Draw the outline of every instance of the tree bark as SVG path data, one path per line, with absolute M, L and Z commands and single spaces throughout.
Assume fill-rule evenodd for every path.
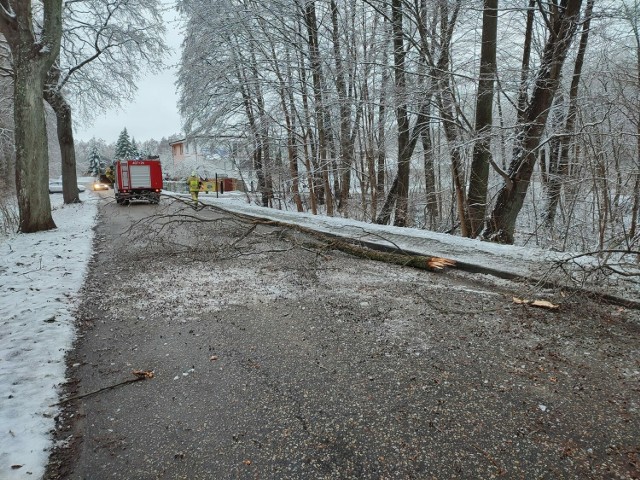
M 426 127 L 421 133 L 425 179 L 426 203 L 426 211 L 428 215 L 429 229 L 435 229 L 439 209 L 438 206 L 438 196 L 436 191 L 434 163 L 433 158 L 433 148 L 430 129 Z
M 516 139 L 511 163 L 508 172 L 508 177 L 499 193 L 489 221 L 482 234 L 485 239 L 500 243 L 513 243 L 517 216 L 521 209 L 528 190 L 536 159 L 536 152 L 548 115 L 552 100 L 558 87 L 560 72 L 575 33 L 580 11 L 582 0 L 563 0 L 561 7 L 549 21 L 550 31 L 544 50 L 540 68 L 536 80 L 530 104 L 524 114 L 524 125 L 520 126 Z
M 636 162 L 636 168 L 635 181 L 633 191 L 633 203 L 631 217 L 631 223 L 629 233 L 629 238 L 634 239 L 638 230 L 637 224 L 640 219 L 640 162 Z M 638 133 L 640 139 L 640 130 Z M 637 146 L 640 148 L 640 145 Z
M 263 207 L 268 207 L 270 200 L 265 171 L 266 170 L 263 158 L 263 150 L 262 133 L 258 124 L 255 112 L 252 98 L 249 91 L 249 86 L 244 66 L 241 66 L 238 59 L 235 66 L 236 70 L 236 77 L 237 77 L 245 111 L 248 121 L 251 133 L 254 139 L 253 166 L 258 182 L 258 190 L 261 194 L 261 202 Z
M 43 0 L 42 30 L 38 39 L 34 36 L 31 1 L 22 0 L 10 2 L 3 1 L 0 10 L 0 31 L 5 37 L 12 53 L 14 73 L 14 110 L 16 161 L 15 174 L 19 216 L 19 232 L 30 233 L 56 228 L 51 213 L 51 207 L 48 190 L 49 169 L 48 164 L 48 147 L 43 96 L 46 75 L 59 53 L 62 30 L 61 12 L 62 8 L 62 0 Z
M 71 204 L 80 202 L 77 180 L 76 161 L 71 108 L 59 90 L 55 88 L 57 81 L 49 82 L 44 91 L 44 98 L 54 111 L 57 123 L 57 134 L 62 162 L 63 200 L 65 204 Z M 51 69 L 56 70 L 55 66 Z
M 56 228 L 51 213 L 51 207 L 48 186 L 49 171 L 48 158 L 48 146 L 43 97 L 44 77 L 42 73 L 42 66 L 34 65 L 34 61 L 14 58 L 14 76 L 16 93 L 14 97 L 14 107 L 16 159 L 15 175 L 19 212 L 19 231 L 23 233 L 32 233 Z
M 528 82 L 530 71 L 530 60 L 534 22 L 534 19 L 536 0 L 529 0 L 529 3 L 527 11 L 527 18 L 525 30 L 525 34 L 521 67 L 521 74 L 519 90 L 517 104 L 518 108 L 517 115 L 517 123 L 522 124 L 523 122 L 528 100 Z
M 493 113 L 494 80 L 496 71 L 497 19 L 498 0 L 484 0 L 482 38 L 479 79 L 476 101 L 475 133 L 477 138 L 474 145 L 471 167 L 468 195 L 468 210 L 471 236 L 474 237 L 478 235 L 483 227 L 486 212 L 487 194 L 491 155 L 491 132 Z
M 386 150 L 386 96 L 387 94 L 386 89 L 388 81 L 388 75 L 385 70 L 382 75 L 380 97 L 378 110 L 377 139 L 377 148 L 376 169 L 377 173 L 376 184 L 376 196 L 378 199 L 384 197 L 385 190 Z M 386 52 L 384 56 L 386 61 Z
M 344 211 L 349 195 L 351 180 L 351 169 L 354 162 L 354 143 L 352 137 L 352 131 L 350 98 L 347 92 L 341 48 L 340 36 L 338 20 L 338 8 L 335 0 L 331 0 L 330 4 L 332 24 L 332 36 L 334 59 L 336 70 L 336 89 L 338 97 L 340 120 L 340 160 L 339 164 L 340 180 L 340 191 L 338 197 L 338 211 Z
M 311 123 L 311 113 L 309 103 L 308 85 L 304 60 L 304 50 L 300 47 L 296 41 L 296 51 L 298 55 L 297 61 L 300 86 L 300 93 L 302 104 L 303 115 L 300 120 L 303 140 L 304 163 L 307 171 L 307 182 L 309 190 L 310 205 L 313 216 L 318 214 L 317 204 L 324 198 L 323 193 L 318 191 L 318 186 L 322 191 L 323 187 L 317 178 L 318 174 L 315 165 L 316 156 Z M 297 34 L 296 38 L 303 38 L 303 19 L 299 18 L 297 25 Z
M 461 3 L 457 1 L 450 21 L 447 10 L 443 7 L 441 26 L 446 43 L 442 46 L 440 56 L 435 73 L 438 87 L 438 103 L 442 118 L 443 127 L 450 151 L 452 172 L 458 216 L 460 224 L 461 233 L 462 237 L 470 237 L 470 227 L 468 215 L 468 208 L 465 187 L 465 177 L 463 169 L 461 147 L 458 140 L 458 128 L 455 113 L 455 103 L 452 91 L 451 78 L 447 73 L 450 65 L 449 44 Z
M 450 91 L 451 87 L 449 77 L 440 79 L 439 103 L 445 135 L 448 143 L 451 157 L 451 165 L 457 210 L 462 237 L 469 237 L 471 232 L 468 216 L 468 212 L 467 199 L 465 193 L 465 184 L 461 152 L 461 148 L 458 144 L 458 139 L 456 121 L 454 114 L 453 98 Z
M 305 7 L 304 15 L 308 38 L 309 57 L 311 65 L 314 96 L 315 102 L 315 114 L 318 133 L 318 147 L 319 159 L 325 196 L 326 212 L 329 216 L 333 216 L 333 196 L 330 183 L 329 172 L 329 159 L 327 154 L 328 146 L 328 140 L 325 109 L 322 85 L 322 74 L 318 40 L 317 21 L 314 1 L 307 1 Z
M 594 0 L 588 0 L 586 7 L 580 42 L 575 62 L 574 69 L 569 95 L 569 104 L 564 132 L 559 139 L 559 143 L 557 165 L 553 172 L 550 171 L 549 179 L 547 187 L 548 201 L 545 224 L 548 228 L 552 228 L 554 223 L 558 204 L 560 197 L 562 185 L 569 172 L 569 158 L 573 135 L 575 131 L 575 127 L 577 111 L 578 90 L 586 51 L 588 43 L 589 32 Z
M 403 17 L 402 0 L 392 0 L 392 21 L 394 56 L 394 70 L 396 90 L 398 95 L 396 106 L 396 116 L 398 132 L 398 171 L 396 179 L 397 189 L 395 197 L 396 205 L 394 221 L 394 226 L 406 226 L 408 219 L 408 199 L 410 168 L 410 155 L 409 151 L 410 141 L 410 127 L 406 102 L 405 56 L 404 43 Z
M 299 167 L 298 169 L 299 152 L 296 137 L 296 124 L 295 105 L 293 97 L 293 89 L 292 85 L 288 85 L 288 96 L 290 108 L 289 118 L 287 123 L 288 129 L 288 142 L 289 164 L 289 168 L 292 179 L 292 191 L 295 204 L 298 212 L 303 212 L 304 210 L 300 196 L 299 185 Z M 290 70 L 288 73 L 289 82 L 292 78 Z M 283 104 L 285 102 L 283 98 Z
M 393 181 L 389 191 L 386 198 L 385 202 L 379 214 L 376 219 L 376 223 L 381 225 L 385 225 L 389 224 L 394 205 L 395 200 L 397 196 L 398 184 L 398 177 L 396 176 Z

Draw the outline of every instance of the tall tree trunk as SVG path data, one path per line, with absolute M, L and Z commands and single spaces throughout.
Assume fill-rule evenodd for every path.
M 312 116 L 309 98 L 309 88 L 307 80 L 305 63 L 304 61 L 305 55 L 302 48 L 298 48 L 297 51 L 299 55 L 298 62 L 298 72 L 301 91 L 300 93 L 302 102 L 303 112 L 303 117 L 300 121 L 303 133 L 305 161 L 305 165 L 307 170 L 307 181 L 310 194 L 310 204 L 313 215 L 318 215 L 317 204 L 324 204 L 324 187 L 321 176 L 316 153 L 317 149 L 313 133 L 312 120 Z M 302 27 L 299 22 L 297 27 L 298 31 L 297 37 L 303 38 Z
M 513 243 L 516 220 L 526 196 L 536 160 L 536 151 L 545 125 L 552 100 L 558 87 L 560 72 L 575 33 L 580 11 L 582 0 L 563 0 L 561 6 L 549 20 L 550 33 L 545 46 L 541 63 L 535 83 L 531 101 L 524 114 L 524 124 L 519 128 L 514 147 L 513 155 L 505 182 L 499 193 L 489 221 L 482 234 L 485 239 L 501 243 Z
M 484 0 L 482 40 L 479 78 L 476 102 L 475 133 L 477 137 L 474 145 L 469 184 L 468 199 L 468 207 L 470 226 L 470 234 L 474 237 L 478 235 L 483 227 L 486 208 L 488 183 L 491 158 L 491 132 L 493 112 L 494 80 L 496 71 L 497 19 L 498 0 Z
M 383 225 L 389 222 L 394 203 L 396 207 L 395 211 L 394 226 L 405 226 L 407 222 L 410 160 L 417 142 L 420 138 L 422 130 L 429 127 L 429 104 L 433 95 L 433 89 L 428 89 L 417 108 L 418 113 L 415 127 L 410 130 L 409 110 L 406 104 L 407 94 L 406 90 L 404 38 L 405 33 L 402 24 L 403 15 L 402 0 L 392 1 L 392 13 L 391 17 L 394 54 L 394 73 L 396 92 L 396 120 L 398 132 L 398 166 L 397 173 L 384 205 L 375 222 Z M 435 80 L 435 86 L 448 68 L 449 62 L 448 52 L 456 21 L 461 5 L 461 0 L 456 0 L 450 20 L 445 3 L 441 7 L 442 11 L 441 16 L 443 24 L 443 34 L 441 38 L 441 55 L 437 66 L 433 64 L 426 39 L 426 26 L 421 17 L 417 18 L 423 44 L 421 54 L 431 69 L 431 75 Z
M 338 210 L 343 212 L 349 195 L 351 180 L 351 170 L 354 160 L 354 145 L 352 140 L 351 109 L 349 104 L 350 100 L 347 92 L 341 48 L 340 35 L 338 20 L 338 8 L 335 0 L 331 0 L 330 4 L 332 24 L 332 36 L 334 60 L 336 69 L 336 89 L 338 98 L 340 117 L 340 160 L 339 165 L 340 179 L 340 191 L 338 197 Z
M 392 21 L 394 56 L 394 71 L 396 91 L 398 95 L 396 103 L 396 116 L 398 132 L 398 171 L 396 179 L 397 187 L 395 198 L 396 207 L 394 221 L 394 226 L 406 226 L 408 219 L 408 200 L 410 169 L 410 155 L 409 151 L 410 135 L 410 127 L 406 102 L 405 58 L 403 20 L 402 0 L 392 0 Z
M 395 203 L 394 226 L 404 226 L 408 225 L 408 202 L 410 171 L 410 160 L 421 132 L 428 124 L 426 112 L 430 95 L 425 96 L 419 107 L 416 125 L 412 130 L 410 126 L 409 113 L 407 103 L 407 91 L 405 71 L 405 59 L 403 17 L 402 0 L 394 0 L 391 7 L 392 13 L 391 17 L 394 63 L 394 75 L 396 98 L 396 113 L 398 153 L 398 162 L 397 173 L 384 205 L 375 222 L 383 225 L 389 223 L 392 211 Z
M 44 97 L 47 102 L 52 108 L 56 116 L 57 128 L 57 135 L 62 161 L 63 199 L 65 204 L 80 203 L 77 180 L 76 161 L 71 108 L 59 90 L 56 89 L 57 81 L 56 67 L 54 66 L 50 75 L 48 84 L 45 88 L 44 93 Z
M 548 228 L 552 228 L 554 223 L 558 204 L 560 197 L 562 185 L 569 171 L 569 159 L 571 146 L 573 142 L 577 112 L 578 91 L 584 59 L 588 43 L 589 32 L 594 0 L 588 0 L 585 11 L 581 37 L 575 62 L 574 69 L 569 96 L 569 104 L 566 121 L 563 134 L 559 137 L 559 144 L 557 166 L 549 177 L 547 188 L 548 198 L 548 204 L 545 219 L 545 223 Z
M 271 55 L 271 63 L 279 83 L 278 93 L 279 93 L 281 107 L 285 122 L 287 138 L 287 146 L 288 168 L 291 181 L 291 191 L 296 208 L 298 212 L 304 212 L 299 189 L 298 148 L 296 138 L 296 119 L 295 104 L 293 96 L 293 78 L 291 68 L 291 57 L 289 45 L 285 46 L 285 52 L 286 78 L 281 69 L 274 45 L 272 39 L 267 33 L 267 29 L 260 18 L 259 21 L 268 43 Z
M 0 9 L 0 30 L 10 47 L 13 61 L 15 142 L 16 156 L 15 174 L 19 216 L 19 230 L 25 234 L 57 228 L 51 214 L 51 207 L 48 190 L 48 147 L 43 96 L 44 83 L 48 72 L 59 53 L 62 28 L 62 0 L 43 0 L 40 22 L 41 31 L 37 39 L 34 33 L 34 23 L 31 0 L 22 0 L 8 3 L 4 0 Z
M 381 225 L 385 225 L 389 224 L 394 205 L 397 195 L 399 181 L 397 175 L 393 181 L 389 191 L 386 198 L 385 202 L 378 215 L 375 221 L 376 223 Z
M 298 151 L 299 153 L 296 136 L 296 115 L 292 113 L 289 115 L 288 126 L 288 145 L 289 169 L 292 180 L 292 190 L 294 201 L 298 212 L 304 212 L 299 190 L 299 173 L 298 162 L 299 158 Z M 289 87 L 289 102 L 291 113 L 295 108 L 291 84 Z M 288 78 L 291 78 L 290 73 Z
M 378 110 L 377 139 L 377 146 L 376 169 L 377 173 L 376 186 L 376 195 L 378 199 L 384 197 L 385 189 L 386 152 L 386 97 L 387 95 L 386 88 L 388 80 L 388 75 L 385 70 L 382 75 L 381 83 L 380 98 Z
M 600 187 L 602 194 L 602 203 L 601 201 L 598 214 L 599 222 L 598 249 L 602 251 L 605 247 L 605 238 L 609 220 L 610 205 L 609 201 L 610 197 L 608 181 L 608 176 L 604 158 L 600 155 L 596 155 L 596 174 L 594 180 Z
M 363 205 L 363 211 L 367 211 L 366 196 L 370 196 L 368 208 L 370 211 L 370 218 L 375 219 L 377 212 L 377 177 L 375 159 L 375 133 L 374 135 L 375 121 L 374 106 L 369 91 L 369 75 L 365 75 L 362 81 L 361 88 L 361 94 L 363 114 L 361 148 L 366 160 L 366 170 L 363 166 L 363 176 L 367 176 L 366 189 L 362 191 Z
M 629 235 L 632 240 L 638 231 L 638 221 L 640 221 L 640 118 L 636 125 L 636 138 L 635 181 L 633 191 L 633 202 Z M 632 26 L 634 34 L 635 43 L 636 65 L 636 89 L 640 89 L 640 31 L 637 21 L 632 21 Z M 640 112 L 640 104 L 637 104 L 638 110 Z M 630 14 L 630 19 L 634 18 Z
M 527 18 L 525 30 L 525 34 L 521 67 L 521 76 L 517 104 L 518 109 L 517 114 L 517 123 L 522 124 L 525 119 L 525 115 L 528 99 L 528 82 L 530 71 L 530 60 L 534 23 L 534 19 L 536 0 L 529 0 L 529 3 L 527 11 Z
M 456 120 L 454 114 L 453 96 L 451 94 L 450 78 L 446 77 L 441 79 L 440 85 L 439 100 L 440 111 L 442 116 L 443 128 L 450 149 L 452 174 L 458 217 L 460 223 L 461 235 L 464 237 L 470 237 L 471 231 L 468 216 L 468 210 L 465 189 L 465 178 L 462 159 L 461 150 L 458 139 Z
M 633 191 L 633 203 L 631 217 L 631 223 L 629 233 L 629 238 L 634 239 L 638 231 L 638 222 L 640 219 L 640 161 L 636 161 L 636 166 L 635 181 Z M 638 148 L 640 148 L 640 129 L 639 127 L 638 136 Z
M 253 44 L 252 43 L 250 53 L 251 62 L 250 64 L 252 85 L 254 89 L 254 99 L 257 110 L 257 126 L 256 131 L 261 153 L 262 159 L 263 180 L 264 184 L 262 192 L 262 202 L 264 206 L 273 207 L 273 187 L 272 172 L 271 145 L 269 133 L 269 118 L 266 112 L 264 96 L 262 91 L 255 52 Z
M 333 197 L 329 177 L 330 161 L 327 154 L 328 150 L 328 140 L 326 120 L 322 83 L 322 75 L 318 39 L 317 21 L 314 1 L 306 1 L 304 16 L 307 29 L 308 39 L 309 56 L 312 72 L 313 87 L 315 103 L 315 114 L 318 133 L 318 141 L 319 145 L 318 150 L 324 190 L 327 215 L 333 216 Z
M 263 207 L 268 207 L 270 202 L 270 192 L 267 180 L 266 169 L 266 165 L 263 156 L 263 147 L 264 147 L 262 127 L 258 123 L 254 109 L 253 100 L 249 92 L 249 85 L 244 65 L 241 65 L 236 61 L 236 74 L 238 81 L 241 95 L 243 100 L 243 104 L 248 121 L 250 130 L 254 140 L 253 163 L 253 168 L 256 173 L 258 184 L 258 190 L 261 194 L 261 202 Z
M 434 229 L 437 221 L 439 208 L 435 182 L 435 173 L 433 157 L 433 147 L 431 137 L 431 133 L 429 128 L 425 128 L 421 133 L 425 179 L 426 203 L 426 211 L 428 216 L 429 228 Z
M 447 39 L 446 43 L 442 46 L 435 74 L 438 87 L 438 103 L 442 118 L 443 127 L 449 148 L 451 157 L 452 173 L 458 216 L 460 222 L 461 236 L 470 237 L 470 226 L 468 216 L 468 210 L 465 186 L 465 179 L 460 142 L 458 138 L 458 127 L 455 115 L 455 101 L 452 91 L 451 78 L 448 72 L 450 67 L 449 44 L 460 7 L 462 2 L 457 1 L 450 21 L 446 5 L 442 7 L 441 18 L 441 26 L 443 33 L 443 38 Z
M 14 108 L 16 160 L 15 174 L 19 213 L 19 230 L 23 233 L 31 233 L 56 228 L 51 213 L 51 207 L 48 186 L 49 171 L 47 134 L 45 120 L 43 93 L 44 81 L 43 66 L 29 59 L 14 58 L 14 75 L 15 83 Z

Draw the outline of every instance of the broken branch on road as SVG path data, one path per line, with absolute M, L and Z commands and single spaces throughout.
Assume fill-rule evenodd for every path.
M 513 303 L 524 305 L 552 310 L 558 310 L 560 305 L 544 300 L 535 300 L 521 299 L 517 297 L 513 297 Z
M 51 407 L 63 405 L 71 401 L 80 399 L 108 390 L 113 389 L 120 386 L 144 380 L 154 378 L 154 372 L 151 370 L 133 370 L 132 373 L 134 377 L 109 386 L 103 387 L 96 390 L 92 391 L 82 394 L 77 395 L 64 399 L 54 404 L 50 405 Z

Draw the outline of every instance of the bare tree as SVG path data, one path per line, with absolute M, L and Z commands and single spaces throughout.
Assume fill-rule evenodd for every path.
M 560 197 L 560 193 L 564 178 L 569 174 L 569 159 L 571 147 L 573 143 L 578 105 L 578 92 L 589 36 L 594 0 L 588 0 L 582 25 L 582 31 L 570 86 L 568 111 L 566 113 L 566 121 L 562 133 L 557 137 L 558 143 L 557 148 L 551 151 L 549 167 L 549 178 L 547 187 L 548 197 L 548 203 L 545 218 L 546 227 L 551 228 L 554 223 L 557 207 Z
M 335 0 L 330 0 L 330 6 L 332 25 L 332 40 L 335 65 L 336 87 L 338 99 L 340 126 L 339 132 L 340 144 L 340 178 L 341 187 L 338 198 L 338 209 L 343 211 L 346 206 L 351 185 L 351 170 L 354 163 L 355 133 L 357 131 L 361 110 L 357 109 L 355 125 L 351 106 L 352 100 L 349 93 L 354 91 L 353 85 L 347 85 L 344 62 L 342 58 L 341 31 L 348 31 L 344 29 L 340 30 L 338 5 Z M 352 79 L 354 75 L 349 75 Z
M 318 134 L 318 152 L 324 191 L 324 200 L 326 204 L 326 211 L 329 216 L 333 215 L 334 204 L 329 175 L 329 148 L 330 136 L 328 132 L 329 125 L 327 123 L 328 117 L 326 109 L 323 81 L 324 82 L 322 65 L 320 55 L 318 25 L 315 6 L 315 1 L 306 1 L 304 7 L 304 19 L 307 31 L 308 52 L 311 69 L 312 84 L 315 109 L 315 118 Z
M 562 0 L 558 5 L 552 4 L 550 10 L 544 12 L 548 30 L 548 36 L 536 78 L 530 102 L 523 114 L 523 124 L 519 126 L 508 174 L 499 193 L 490 218 L 482 234 L 485 239 L 501 243 L 513 243 L 516 220 L 524 202 L 536 161 L 536 151 L 545 126 L 550 106 L 558 86 L 562 67 L 575 33 L 580 16 L 582 0 Z
M 0 0 L 0 31 L 4 35 L 11 50 L 14 85 L 14 107 L 16 162 L 15 172 L 19 214 L 19 230 L 24 233 L 31 233 L 56 228 L 52 217 L 48 188 L 48 156 L 43 93 L 47 73 L 57 58 L 60 47 L 62 31 L 62 0 L 42 0 L 42 25 L 40 29 L 34 17 L 32 0 Z
M 136 90 L 135 82 L 145 68 L 157 69 L 161 64 L 167 48 L 163 40 L 165 30 L 160 11 L 160 3 L 156 0 L 116 0 L 109 2 L 98 0 L 80 0 L 66 3 L 63 12 L 63 35 L 60 59 L 50 68 L 43 97 L 56 113 L 58 141 L 62 157 L 63 199 L 65 203 L 79 202 L 76 175 L 76 163 L 73 133 L 72 108 L 68 98 L 72 98 L 85 119 L 94 115 L 96 107 L 118 105 L 132 97 Z
M 640 220 L 640 112 L 640 104 L 637 104 L 632 107 L 635 111 L 636 142 L 635 171 L 633 175 L 635 179 L 633 183 L 632 199 L 631 221 L 629 231 L 629 238 L 635 239 L 638 232 L 638 223 Z M 629 23 L 631 27 L 635 44 L 635 88 L 640 91 L 640 1 L 634 0 L 630 5 L 625 2 L 622 6 L 624 17 Z
M 397 160 L 398 170 L 376 222 L 383 224 L 389 223 L 392 211 L 395 205 L 394 226 L 407 226 L 409 222 L 408 213 L 408 199 L 410 176 L 410 161 L 417 143 L 422 138 L 426 154 L 430 155 L 430 140 L 423 137 L 428 134 L 430 122 L 429 110 L 434 97 L 438 98 L 448 139 L 452 146 L 452 163 L 457 169 L 462 202 L 458 205 L 465 205 L 464 196 L 464 183 L 460 171 L 460 157 L 456 139 L 457 135 L 453 94 L 449 89 L 450 49 L 457 18 L 462 4 L 460 0 L 455 0 L 450 14 L 447 1 L 438 2 L 432 12 L 435 24 L 440 24 L 440 35 L 436 35 L 435 28 L 429 28 L 426 2 L 420 2 L 416 9 L 412 4 L 405 2 L 392 3 L 391 19 L 394 57 L 395 103 L 398 151 Z M 418 52 L 418 66 L 422 69 L 426 68 L 427 73 L 417 71 L 419 79 L 416 83 L 417 99 L 414 104 L 408 104 L 411 98 L 408 77 L 409 68 L 406 62 L 408 46 L 405 50 L 405 41 Z M 417 40 L 402 26 L 405 16 L 415 27 L 419 36 Z M 429 160 L 424 173 L 429 175 Z M 422 80 L 425 75 L 429 81 Z M 412 110 L 417 114 L 409 115 Z
M 493 98 L 496 67 L 497 26 L 498 0 L 484 0 L 482 36 L 479 78 L 476 99 L 475 133 L 477 137 L 474 145 L 469 184 L 468 201 L 470 232 L 471 236 L 477 236 L 483 227 L 486 208 L 490 163 L 492 162 L 491 145 L 491 129 L 493 122 Z

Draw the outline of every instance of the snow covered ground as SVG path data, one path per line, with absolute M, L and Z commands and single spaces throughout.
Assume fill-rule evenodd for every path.
M 63 205 L 61 194 L 52 194 L 53 216 L 58 228 L 51 231 L 0 238 L 0 479 L 41 478 L 46 466 L 50 444 L 49 432 L 53 429 L 58 408 L 51 406 L 59 400 L 57 387 L 65 381 L 65 353 L 72 345 L 75 333 L 73 313 L 78 292 L 82 284 L 92 252 L 93 228 L 96 216 L 98 197 L 89 191 L 81 193 L 82 205 Z M 367 224 L 351 220 L 272 210 L 247 204 L 245 197 L 226 193 L 222 199 L 202 195 L 202 201 L 242 213 L 298 224 L 334 234 L 360 238 L 364 241 L 398 246 L 408 251 L 446 257 L 503 271 L 519 273 L 538 273 L 560 257 L 556 254 L 536 249 L 492 244 L 414 229 L 405 229 Z M 639 294 L 636 282 L 631 288 L 631 295 Z
M 49 431 L 53 429 L 58 408 L 50 406 L 59 401 L 57 388 L 65 379 L 65 352 L 71 348 L 74 338 L 74 300 L 84 278 L 91 253 L 94 225 L 97 209 L 97 198 L 89 191 L 81 193 L 82 204 L 64 205 L 61 193 L 51 195 L 54 220 L 58 229 L 32 234 L 0 237 L 0 479 L 36 479 L 42 477 L 47 462 L 50 445 Z

